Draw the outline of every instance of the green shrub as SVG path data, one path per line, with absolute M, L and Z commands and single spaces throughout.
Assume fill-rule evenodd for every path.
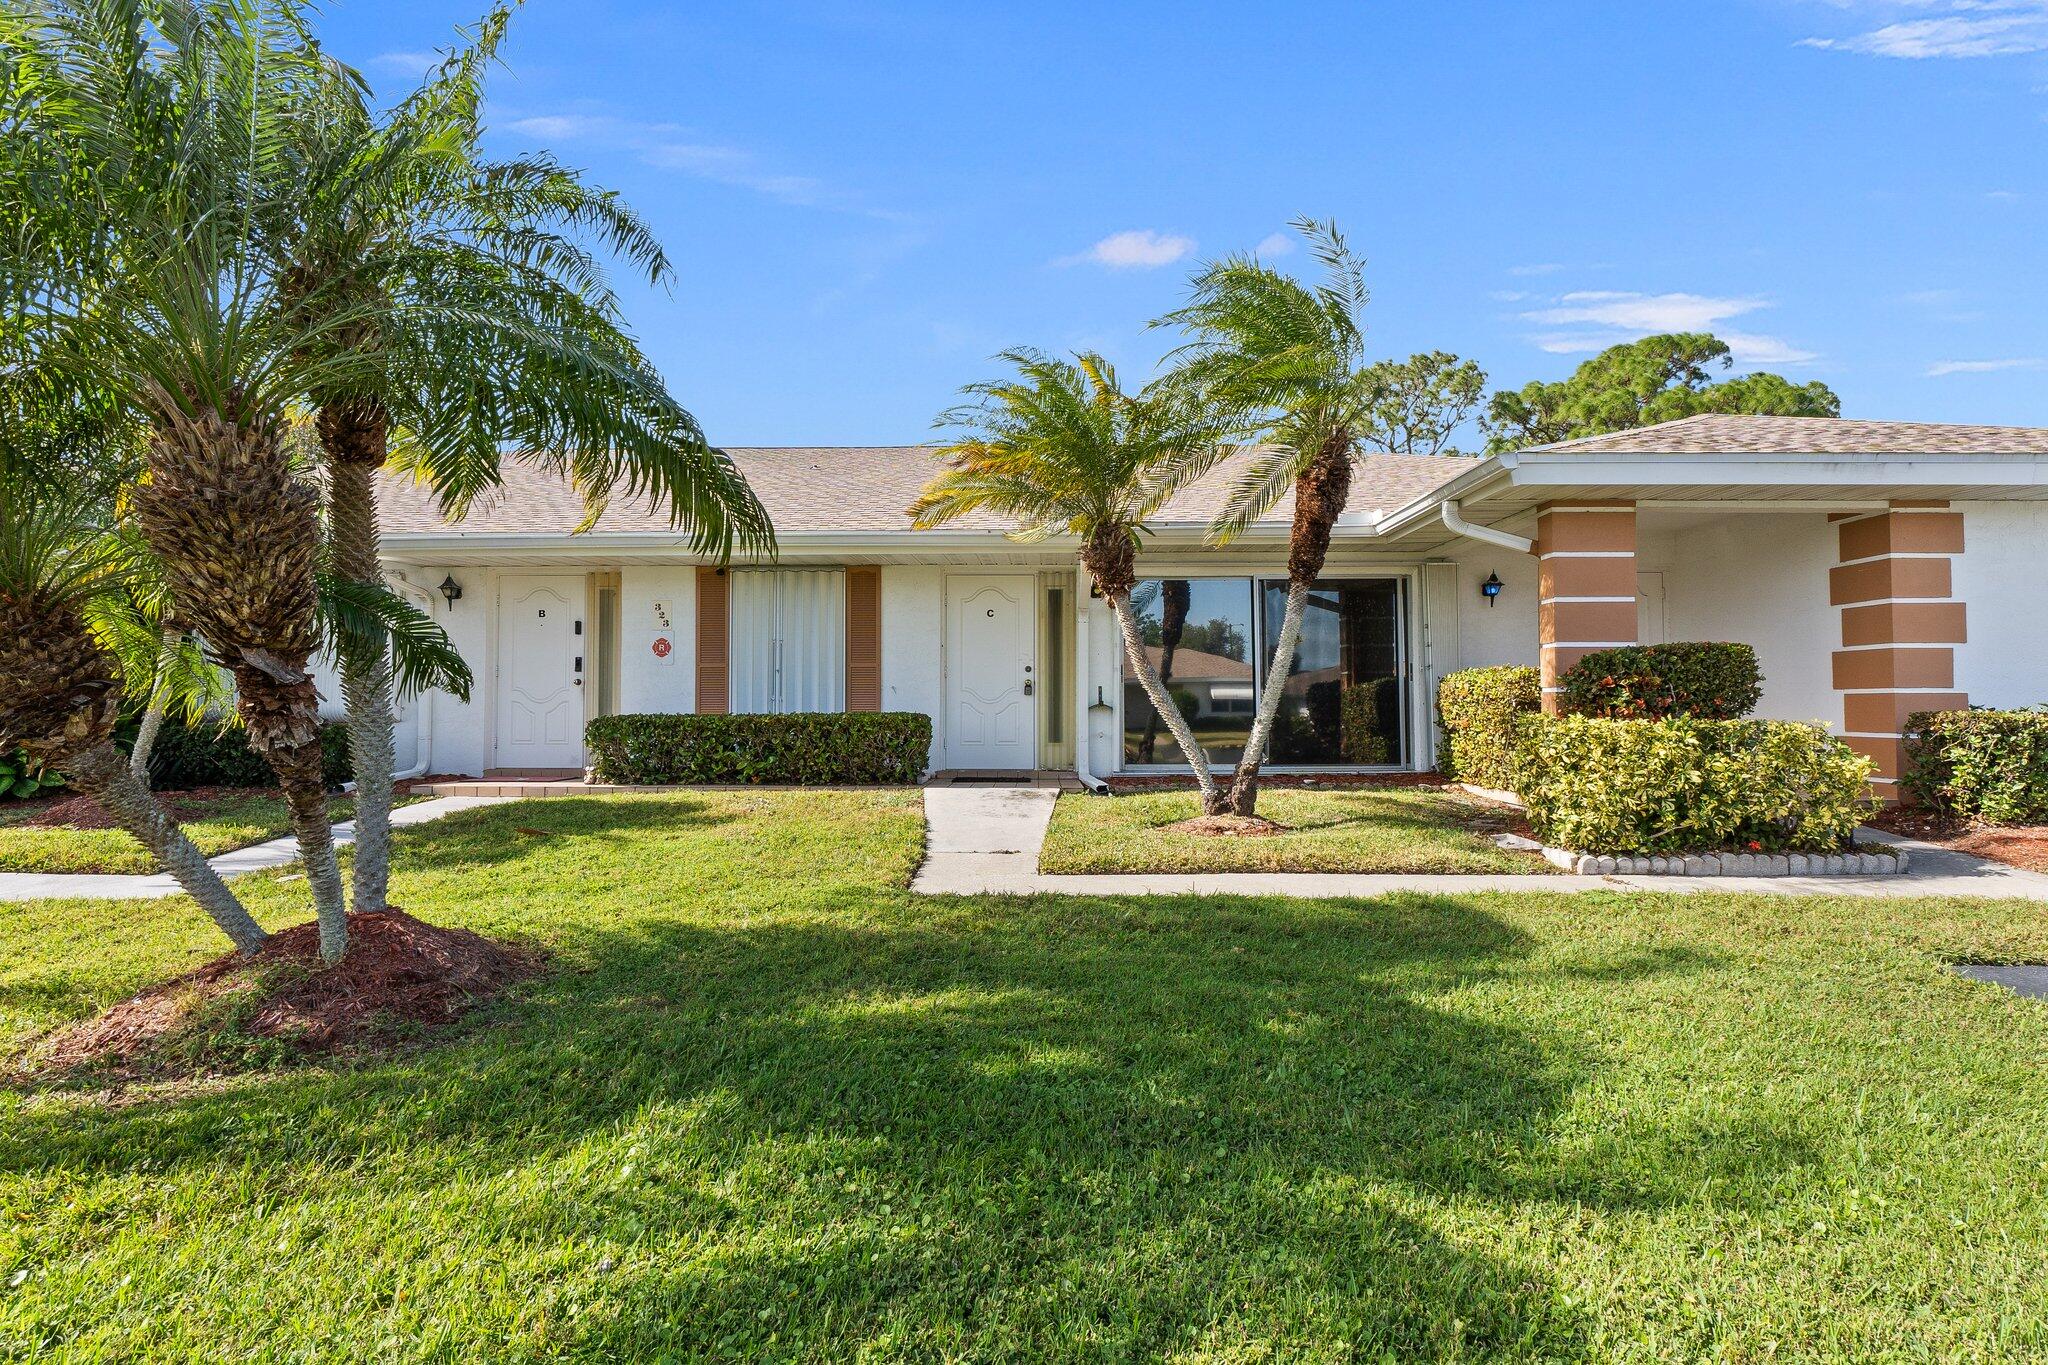
M 1979 709 L 1915 714 L 1907 719 L 1903 784 L 1908 795 L 1920 802 L 1965 817 L 2000 824 L 2048 822 L 2048 708 L 2036 707 L 2008 710 Z
M 904 784 L 918 782 L 926 767 L 932 736 L 932 718 L 920 713 L 805 713 L 770 715 L 642 714 L 603 717 L 590 722 L 586 735 L 593 778 L 596 782 L 630 785 L 671 784 Z
M 1748 714 L 1760 699 L 1762 677 L 1754 648 L 1746 644 L 1723 642 L 1686 642 L 1599 650 L 1585 656 L 1561 677 L 1560 711 L 1617 719 L 1653 719 L 1669 716 L 1689 716 L 1702 719 L 1734 719 Z
M 23 751 L 0 753 L 0 800 L 18 800 L 47 794 L 66 785 L 63 776 L 33 763 Z
M 1537 669 L 1517 666 L 1468 669 L 1446 675 L 1438 687 L 1437 706 L 1440 733 L 1438 768 L 1446 777 L 1494 789 L 1513 789 L 1518 726 L 1524 718 L 1540 709 L 1540 678 Z
M 1816 725 L 1776 721 L 1692 719 L 1620 720 L 1571 715 L 1525 719 L 1517 788 L 1528 806 L 1531 824 L 1544 841 L 1580 852 L 1603 854 L 1683 854 L 1730 850 L 1825 852 L 1841 848 L 1873 804 L 1866 794 L 1872 763 Z
M 150 753 L 151 783 L 156 790 L 177 790 L 213 786 L 242 787 L 275 787 L 276 776 L 267 762 L 247 746 L 245 731 L 238 726 L 224 728 L 217 722 L 188 725 L 174 719 L 165 720 Z M 337 722 L 321 726 L 323 781 L 332 788 L 352 779 L 352 767 L 345 725 Z

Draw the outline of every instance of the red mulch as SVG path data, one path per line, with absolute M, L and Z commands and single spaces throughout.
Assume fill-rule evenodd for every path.
M 1877 829 L 1936 844 L 1945 848 L 2014 865 L 2032 871 L 2048 873 L 2048 826 L 2004 826 L 1974 823 L 1928 807 L 1892 805 L 1869 818 L 1866 822 Z
M 1444 787 L 1448 785 L 1442 776 L 1434 772 L 1383 773 L 1261 774 L 1261 787 L 1292 788 L 1417 787 Z M 1113 791 L 1195 789 L 1192 775 L 1167 774 L 1114 775 L 1105 779 Z M 1229 783 L 1228 773 L 1218 773 L 1217 779 L 1223 786 Z
M 70 794 L 23 803 L 24 813 L 9 823 L 14 827 L 61 827 L 84 830 L 115 828 L 116 822 L 90 796 Z M 186 822 L 208 814 L 213 807 L 224 800 L 258 797 L 278 797 L 282 794 L 274 787 L 239 787 L 211 786 L 155 793 L 174 819 Z M 411 795 L 415 786 L 454 780 L 473 780 L 459 775 L 430 775 L 394 782 L 394 797 L 402 798 Z
M 87 1064 L 137 1062 L 176 1034 L 200 1007 L 240 992 L 257 992 L 255 1005 L 234 1026 L 249 1037 L 280 1040 L 305 1053 L 333 1053 L 410 1026 L 438 1027 L 539 969 L 539 958 L 530 951 L 500 944 L 469 931 L 436 927 L 395 909 L 381 913 L 349 914 L 350 948 L 341 962 L 328 968 L 318 958 L 316 924 L 306 923 L 278 932 L 251 959 L 229 954 L 108 1009 L 95 1018 L 65 1030 L 38 1053 L 38 1066 L 66 1070 Z
M 91 796 L 72 795 L 56 798 L 13 823 L 18 827 L 65 827 L 82 830 L 114 828 L 116 823 Z M 159 794 L 159 799 L 176 819 L 186 820 L 203 814 L 222 800 L 277 794 L 275 789 L 230 787 L 202 787 Z
M 1168 832 L 1221 837 L 1271 837 L 1289 832 L 1290 827 L 1259 816 L 1242 816 L 1230 814 L 1202 815 L 1163 827 Z

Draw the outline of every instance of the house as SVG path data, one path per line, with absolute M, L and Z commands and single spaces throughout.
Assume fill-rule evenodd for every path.
M 1274 763 L 1296 768 L 1427 768 L 1432 756 L 1431 700 L 1437 679 L 1458 668 L 1505 663 L 1540 665 L 1548 699 L 1560 672 L 1589 650 L 1638 641 L 1729 639 L 1756 646 L 1766 678 L 1760 715 L 1823 722 L 1875 759 L 1882 784 L 1897 781 L 1901 720 L 1916 709 L 2048 700 L 2048 613 L 2038 572 L 2048 551 L 2048 429 L 1743 416 L 1704 416 L 1488 458 L 1364 456 L 1313 599 L 1275 743 Z M 582 768 L 585 720 L 616 711 L 912 710 L 933 716 L 933 769 L 1077 769 L 1085 778 L 1174 766 L 1178 755 L 1125 670 L 1116 626 L 1063 542 L 1017 544 L 988 516 L 916 532 L 904 511 L 937 465 L 928 447 L 734 449 L 779 530 L 775 562 L 707 566 L 651 508 L 616 503 L 584 534 L 579 499 L 550 477 L 512 466 L 503 489 L 448 525 L 425 490 L 393 477 L 380 490 L 385 550 L 392 576 L 433 607 L 479 678 L 470 704 L 433 694 L 408 712 L 399 765 L 437 772 L 567 774 Z M 1227 468 L 1179 494 L 1144 545 L 1136 601 L 1147 646 L 1163 661 L 1204 746 L 1225 764 L 1241 752 L 1283 602 L 1288 506 L 1223 550 L 1203 538 L 1230 482 Z

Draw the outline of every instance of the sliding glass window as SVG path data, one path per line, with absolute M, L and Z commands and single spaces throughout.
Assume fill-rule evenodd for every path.
M 1396 766 L 1408 762 L 1405 636 L 1406 584 L 1399 577 L 1321 580 L 1311 589 L 1294 664 L 1280 699 L 1269 762 L 1305 766 Z M 1241 759 L 1284 617 L 1287 586 L 1284 580 L 1196 578 L 1140 580 L 1131 596 L 1141 638 L 1175 705 L 1188 720 L 1211 762 L 1228 767 Z M 1183 760 L 1126 658 L 1123 681 L 1124 762 L 1128 765 L 1180 766 Z
M 1151 579 L 1138 582 L 1130 598 L 1142 641 L 1172 701 L 1186 717 L 1211 763 L 1236 764 L 1248 739 L 1254 707 L 1252 583 L 1247 579 Z M 1123 650 L 1124 759 L 1127 764 L 1184 764 L 1174 738 L 1153 707 Z
M 1278 764 L 1375 766 L 1406 763 L 1403 612 L 1404 582 L 1398 579 L 1320 580 L 1310 589 L 1291 672 L 1284 686 L 1271 744 L 1271 761 Z M 1260 667 L 1261 683 L 1269 672 L 1284 618 L 1288 585 L 1284 579 L 1261 582 L 1264 615 Z

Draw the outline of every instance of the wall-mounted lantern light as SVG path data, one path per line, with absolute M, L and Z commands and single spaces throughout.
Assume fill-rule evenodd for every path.
M 451 608 L 455 602 L 461 598 L 463 594 L 461 586 L 450 576 L 444 577 L 443 581 L 439 586 L 439 590 Z
M 1481 584 L 1480 591 L 1490 607 L 1494 605 L 1496 600 L 1503 590 L 1503 584 L 1496 574 L 1490 573 L 1487 579 Z

